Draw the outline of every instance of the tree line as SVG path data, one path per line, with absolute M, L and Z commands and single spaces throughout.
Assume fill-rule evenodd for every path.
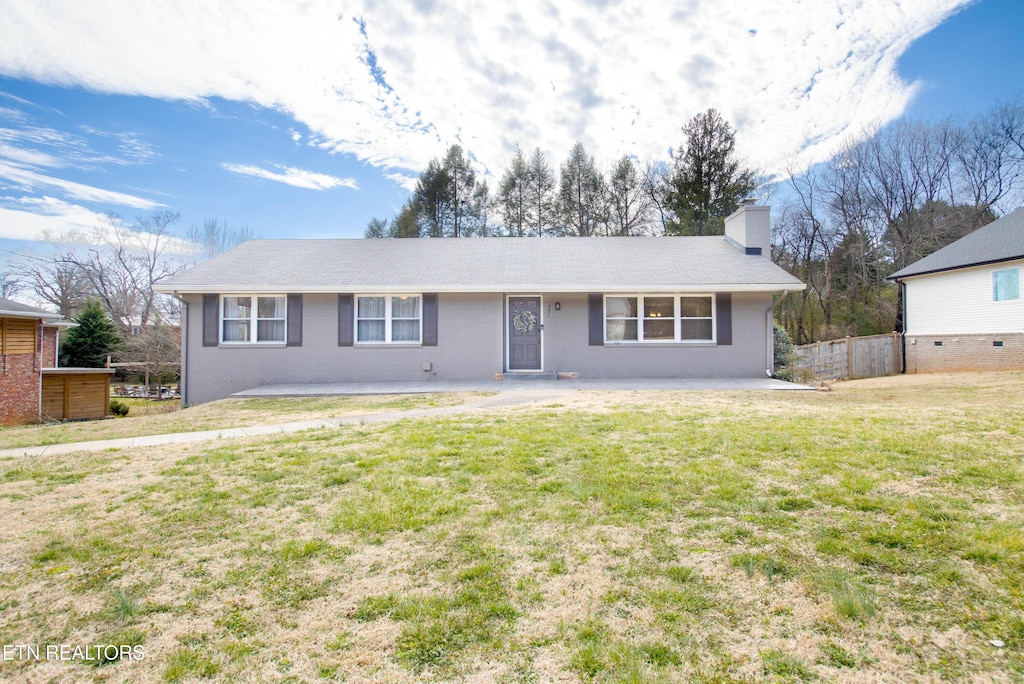
M 78 231 L 45 234 L 45 248 L 23 251 L 6 260 L 0 272 L 0 296 L 11 299 L 23 293 L 81 325 L 64 336 L 60 365 L 103 366 L 109 353 L 117 361 L 134 364 L 146 375 L 160 372 L 162 366 L 180 359 L 179 304 L 174 298 L 156 293 L 154 287 L 160 282 L 253 237 L 248 227 L 235 228 L 212 218 L 179 234 L 175 229 L 181 214 L 171 210 L 159 210 L 129 221 L 116 214 L 106 214 L 103 224 L 88 234 Z
M 414 190 L 395 218 L 373 218 L 364 230 L 367 238 L 458 237 L 490 237 L 677 235 L 722 234 L 725 219 L 757 186 L 757 174 L 738 159 L 735 149 L 735 132 L 716 110 L 710 109 L 693 117 L 683 129 L 684 140 L 669 163 L 649 161 L 643 164 L 623 154 L 605 175 L 582 143 L 577 141 L 557 171 L 538 147 L 527 154 L 517 147 L 494 192 L 475 172 L 470 155 L 458 144 L 450 146 L 443 158 L 431 160 L 419 176 Z
M 776 213 L 773 228 L 773 260 L 807 284 L 805 292 L 791 294 L 776 309 L 776 314 L 796 343 L 902 330 L 900 291 L 886 277 L 997 218 L 1004 204 L 1011 208 L 1022 200 L 1019 191 L 1024 172 L 1024 99 L 1011 102 L 998 104 L 975 117 L 928 122 L 903 119 L 845 143 L 831 159 L 814 167 L 787 171 L 782 190 L 789 198 Z

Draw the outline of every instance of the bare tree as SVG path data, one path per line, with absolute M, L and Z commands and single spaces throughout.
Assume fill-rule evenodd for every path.
M 180 329 L 159 321 L 142 329 L 127 340 L 119 365 L 143 373 L 147 392 L 154 377 L 157 381 L 158 387 L 157 396 L 160 396 L 164 377 L 177 373 L 179 368 L 180 354 Z
M 63 316 L 70 320 L 78 315 L 91 293 L 91 286 L 81 269 L 66 260 L 69 250 L 74 248 L 69 245 L 52 244 L 50 253 L 46 255 L 35 252 L 23 252 L 14 266 L 14 272 L 24 287 L 38 299 L 51 305 Z
M 652 220 L 653 201 L 645 183 L 646 180 L 630 157 L 623 155 L 613 167 L 608 186 L 609 234 L 626 236 L 651 234 L 653 225 Z
M 136 223 L 129 223 L 116 214 L 108 214 L 106 229 L 97 229 L 89 245 L 66 251 L 59 259 L 64 265 L 77 268 L 88 282 L 91 291 L 99 300 L 127 338 L 136 329 L 143 329 L 152 322 L 172 315 L 177 307 L 154 291 L 153 286 L 161 281 L 186 269 L 192 263 L 188 255 L 167 249 L 175 242 L 170 227 L 181 218 L 176 211 L 162 210 L 136 219 Z
M 9 299 L 13 298 L 22 288 L 23 284 L 18 275 L 13 271 L 9 269 L 10 267 L 0 263 L 0 298 Z
M 208 259 L 227 251 L 247 241 L 257 237 L 247 226 L 237 227 L 231 227 L 225 222 L 219 222 L 215 217 L 204 221 L 202 226 L 192 225 L 186 233 L 185 238 L 197 246 L 197 256 L 201 259 Z

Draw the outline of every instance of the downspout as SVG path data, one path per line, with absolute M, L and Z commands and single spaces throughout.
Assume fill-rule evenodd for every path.
M 900 333 L 902 367 L 900 373 L 905 375 L 907 366 L 906 332 L 908 328 L 907 313 L 908 315 L 907 304 L 907 296 L 905 281 L 897 280 L 897 283 L 900 289 L 900 295 L 902 315 L 902 323 Z
M 37 381 L 38 397 L 36 418 L 38 422 L 42 422 L 42 378 L 43 356 L 45 328 L 41 318 L 37 323 L 37 338 L 35 358 L 38 359 L 38 368 L 36 371 L 34 362 L 34 370 L 37 374 Z
M 774 338 L 773 313 L 777 304 L 788 295 L 788 289 L 784 289 L 781 294 L 777 296 L 773 294 L 771 303 L 766 310 L 766 326 L 767 333 L 766 338 L 767 342 L 766 357 L 766 376 L 770 378 L 774 376 Z

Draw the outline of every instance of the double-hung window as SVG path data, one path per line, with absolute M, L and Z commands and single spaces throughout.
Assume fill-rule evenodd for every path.
M 1012 301 L 1020 299 L 1020 269 L 1014 268 L 995 271 L 993 273 L 993 301 Z
M 238 296 L 224 295 L 221 300 L 221 343 L 284 343 L 286 339 L 286 323 L 287 301 L 286 295 L 256 295 Z
M 422 338 L 422 297 L 418 295 L 373 295 L 357 297 L 355 310 L 356 320 L 356 343 L 420 343 Z
M 607 296 L 605 300 L 605 342 L 714 342 L 714 295 L 703 295 L 647 295 Z

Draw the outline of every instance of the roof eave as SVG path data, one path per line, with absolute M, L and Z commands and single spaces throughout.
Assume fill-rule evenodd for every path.
M 609 286 L 605 284 L 574 285 L 560 284 L 503 284 L 487 286 L 450 285 L 440 286 L 433 284 L 378 287 L 266 287 L 254 288 L 250 286 L 236 287 L 221 285 L 200 287 L 190 286 L 175 288 L 154 288 L 159 292 L 172 295 L 188 295 L 218 293 L 248 295 L 274 293 L 332 294 L 340 292 L 350 292 L 362 294 L 385 294 L 406 292 L 467 293 L 501 294 L 511 292 L 566 293 L 632 293 L 636 292 L 655 293 L 718 292 L 771 292 L 798 291 L 806 289 L 806 283 L 796 282 L 792 283 L 769 283 L 741 284 L 731 283 L 675 285 L 669 284 L 653 286 L 649 285 Z
M 63 319 L 63 315 L 43 312 L 38 313 L 34 312 L 16 311 L 0 310 L 0 317 L 9 318 L 15 318 L 35 320 L 42 320 L 45 322 L 54 322 Z
M 898 272 L 885 278 L 888 280 L 898 281 L 903 279 L 945 272 L 948 272 L 1014 261 L 1024 260 L 1024 254 L 996 259 L 982 261 L 959 265 L 933 269 L 909 273 L 902 273 Z

